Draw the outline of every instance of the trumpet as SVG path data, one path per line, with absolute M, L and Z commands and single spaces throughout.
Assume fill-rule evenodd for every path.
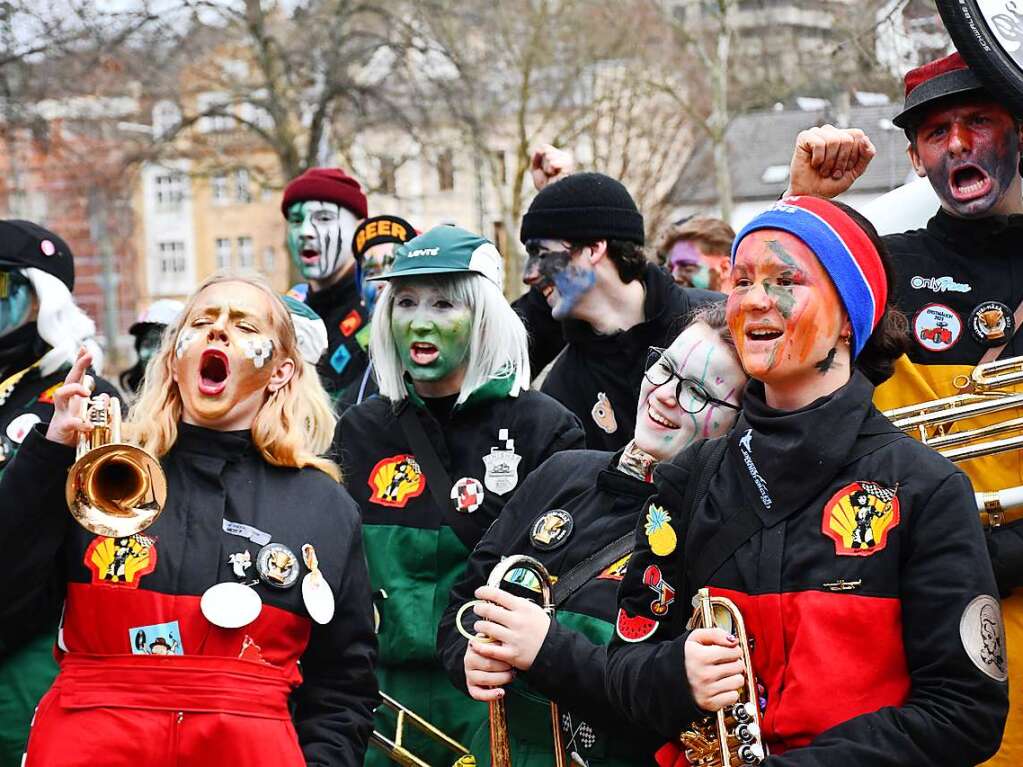
M 110 537 L 127 537 L 143 531 L 155 521 L 165 506 L 167 491 L 165 475 L 157 459 L 141 448 L 121 442 L 121 411 L 117 398 L 92 397 L 83 404 L 82 418 L 93 426 L 91 432 L 80 434 L 76 450 L 76 460 L 69 471 L 65 486 L 65 496 L 71 514 L 78 523 L 94 534 Z
M 458 755 L 452 767 L 475 767 L 476 762 L 475 758 L 466 747 L 420 716 L 416 714 L 393 698 L 381 691 L 383 705 L 395 712 L 397 719 L 394 738 L 388 738 L 376 730 L 372 732 L 370 743 L 380 749 L 394 762 L 405 767 L 432 767 L 429 763 L 412 753 L 404 744 L 404 727 L 407 721 L 422 732 L 451 750 Z
M 760 713 L 756 697 L 756 683 L 751 664 L 749 644 L 743 619 L 736 605 L 727 598 L 710 596 L 709 590 L 703 587 L 693 599 L 694 611 L 686 628 L 709 628 L 719 626 L 726 620 L 731 624 L 728 630 L 738 638 L 743 657 L 745 682 L 736 704 L 694 721 L 680 738 L 688 763 L 693 767 L 736 767 L 740 765 L 761 765 L 767 753 L 761 738 Z
M 539 584 L 543 609 L 553 619 L 555 610 L 553 598 L 553 586 L 556 579 L 550 575 L 545 566 L 534 558 L 524 555 L 511 555 L 501 560 L 492 570 L 487 581 L 488 586 L 498 588 L 512 570 L 521 569 L 535 576 Z M 492 767 L 512 767 L 508 736 L 506 707 L 503 698 L 489 703 L 489 719 Z M 555 762 L 555 767 L 565 767 L 565 756 L 560 727 L 560 717 L 557 703 L 551 699 L 550 706 Z M 463 615 L 481 601 L 473 600 L 462 605 L 456 616 L 456 627 L 464 638 L 481 642 L 495 641 L 482 634 L 473 635 L 466 630 L 462 622 Z

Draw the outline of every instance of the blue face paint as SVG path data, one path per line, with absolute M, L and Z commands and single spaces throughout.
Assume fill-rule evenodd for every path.
M 379 291 L 378 286 L 376 282 L 368 282 L 364 280 L 361 286 L 362 297 L 368 313 L 372 314 Z
M 5 335 L 23 325 L 31 309 L 33 292 L 30 282 L 20 272 L 10 271 L 2 271 L 0 275 L 0 336 Z
M 552 309 L 553 319 L 562 320 L 569 316 L 584 294 L 594 286 L 596 279 L 596 272 L 588 266 L 578 266 L 571 263 L 571 253 L 567 251 L 545 253 L 540 260 L 539 271 L 543 280 L 554 285 L 559 295 L 559 300 Z

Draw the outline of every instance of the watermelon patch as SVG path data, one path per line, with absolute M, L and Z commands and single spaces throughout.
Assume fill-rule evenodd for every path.
M 620 609 L 616 621 L 616 633 L 621 640 L 628 643 L 635 643 L 643 641 L 652 636 L 658 627 L 658 622 L 653 619 L 642 616 L 631 616 L 624 609 Z

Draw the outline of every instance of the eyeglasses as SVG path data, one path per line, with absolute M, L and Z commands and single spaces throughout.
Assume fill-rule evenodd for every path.
M 664 348 L 650 347 L 647 355 L 645 378 L 652 386 L 662 386 L 673 378 L 678 380 L 675 393 L 675 397 L 681 409 L 690 414 L 697 414 L 711 404 L 741 412 L 741 407 L 713 397 L 699 381 L 683 376 L 676 371 Z

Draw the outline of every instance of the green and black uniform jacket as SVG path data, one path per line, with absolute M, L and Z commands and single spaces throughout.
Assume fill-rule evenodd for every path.
M 542 562 L 553 576 L 562 576 L 607 545 L 634 529 L 639 512 L 653 490 L 652 484 L 617 471 L 619 455 L 601 451 L 571 450 L 555 455 L 529 475 L 505 510 L 476 546 L 462 578 L 455 585 L 438 631 L 438 649 L 443 665 L 455 685 L 466 691 L 463 661 L 467 643 L 455 627 L 455 614 L 461 605 L 473 599 L 475 590 L 486 582 L 491 570 L 505 556 L 524 553 Z M 548 699 L 555 699 L 562 715 L 562 741 L 569 752 L 577 752 L 586 762 L 648 764 L 660 742 L 653 733 L 626 724 L 611 704 L 604 687 L 605 648 L 614 630 L 618 585 L 624 575 L 629 554 L 605 565 L 560 605 L 532 667 L 511 686 L 506 701 L 514 762 L 516 738 L 542 744 L 552 753 Z M 533 523 L 555 508 L 569 512 L 573 521 L 572 531 L 558 547 L 544 551 L 532 542 Z
M 719 293 L 678 287 L 665 271 L 653 264 L 648 264 L 643 279 L 645 288 L 644 321 L 628 330 L 606 335 L 596 333 L 588 323 L 576 320 L 556 321 L 552 319 L 549 306 L 539 291 L 533 288 L 513 303 L 530 333 L 530 368 L 536 375 L 560 354 L 541 387 L 541 391 L 555 398 L 580 418 L 586 431 L 586 442 L 588 448 L 614 451 L 624 447 L 633 437 L 636 407 L 649 346 L 667 347 L 682 329 L 683 323 L 694 307 L 723 297 Z M 601 393 L 608 399 L 613 413 L 613 421 L 606 417 L 599 424 L 593 415 Z

